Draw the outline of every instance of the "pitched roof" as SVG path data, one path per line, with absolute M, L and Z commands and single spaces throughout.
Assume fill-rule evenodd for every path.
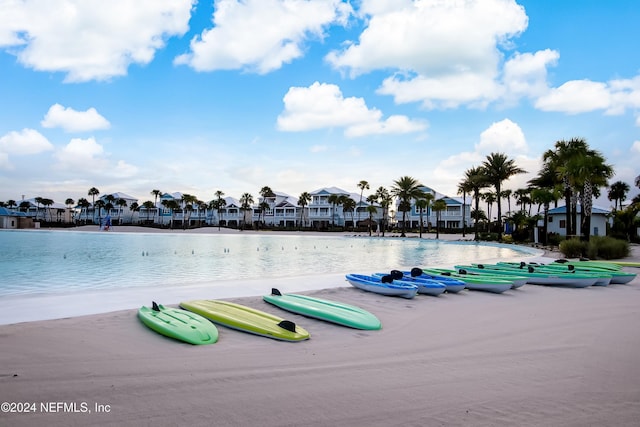
M 611 213 L 611 211 L 606 209 L 593 206 L 592 209 L 592 215 L 595 214 L 607 215 Z M 566 206 L 559 206 L 559 207 L 548 210 L 548 214 L 565 214 L 566 212 Z M 580 209 L 578 209 L 578 213 L 580 213 Z

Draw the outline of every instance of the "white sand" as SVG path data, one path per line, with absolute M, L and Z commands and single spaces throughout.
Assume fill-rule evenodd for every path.
M 220 342 L 205 347 L 178 343 L 150 331 L 136 319 L 136 309 L 89 316 L 0 326 L 0 401 L 35 403 L 36 413 L 0 413 L 0 426 L 174 426 L 605 426 L 640 426 L 640 278 L 627 285 L 570 289 L 527 285 L 500 295 L 469 291 L 432 297 L 420 295 L 411 300 L 379 296 L 348 287 L 309 291 L 310 295 L 355 304 L 376 314 L 384 324 L 381 331 L 359 331 L 291 314 L 263 302 L 259 296 L 228 299 L 291 319 L 312 333 L 312 339 L 297 343 L 281 342 L 220 327 Z M 63 412 L 73 403 L 91 413 Z M 43 402 L 58 408 L 59 413 L 43 413 Z M 96 413 L 96 403 L 109 412 Z M 633 259 L 639 260 L 636 246 Z

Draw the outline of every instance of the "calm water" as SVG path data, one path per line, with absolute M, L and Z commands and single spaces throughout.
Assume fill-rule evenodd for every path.
M 0 234 L 0 298 L 4 296 L 53 295 L 60 293 L 79 293 L 89 290 L 109 289 L 113 290 L 143 287 L 179 287 L 208 284 L 215 287 L 216 281 L 228 281 L 238 279 L 269 279 L 354 272 L 367 273 L 414 266 L 439 265 L 449 266 L 459 263 L 527 255 L 532 253 L 521 248 L 469 243 L 411 239 L 300 236 L 266 236 L 247 234 L 229 235 L 109 233 L 62 231 L 24 231 L 2 230 Z

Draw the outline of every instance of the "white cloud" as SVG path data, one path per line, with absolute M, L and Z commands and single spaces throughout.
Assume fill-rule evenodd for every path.
M 339 127 L 345 128 L 345 135 L 349 137 L 356 137 L 374 134 L 394 134 L 418 132 L 426 129 L 426 124 L 420 121 L 412 120 L 404 116 L 392 116 L 382 121 L 382 113 L 378 110 L 368 108 L 363 98 L 349 97 L 345 98 L 337 85 L 316 82 L 308 87 L 291 87 L 283 99 L 285 106 L 284 110 L 277 119 L 277 128 L 283 131 L 305 131 L 317 129 Z
M 13 169 L 13 167 L 9 161 L 9 158 L 7 153 L 0 152 L 0 170 L 9 170 Z
M 487 103 L 496 99 L 502 94 L 502 88 L 489 76 L 471 72 L 448 75 L 437 78 L 430 78 L 423 76 L 407 79 L 398 74 L 384 80 L 377 93 L 393 96 L 396 103 L 422 102 L 423 106 L 428 109 L 441 108 L 455 108 L 463 104 L 470 104 L 477 107 L 484 107 Z
M 524 134 L 520 126 L 508 119 L 494 123 L 487 129 L 480 134 L 480 141 L 476 146 L 476 151 L 485 155 L 494 152 L 504 152 L 510 154 L 527 152 L 528 148 Z
M 545 111 L 558 111 L 573 114 L 581 113 L 601 109 L 608 109 L 611 105 L 611 96 L 606 84 L 587 80 L 574 80 L 565 83 L 559 87 L 551 89 L 548 94 L 540 97 L 535 103 L 536 108 Z
M 54 157 L 57 161 L 53 168 L 59 170 L 64 170 L 67 175 L 71 175 L 106 176 L 114 179 L 134 176 L 138 172 L 138 168 L 129 164 L 122 160 L 117 161 L 115 164 L 110 161 L 108 153 L 105 153 L 103 146 L 92 137 L 87 139 L 75 138 L 71 139 L 66 146 L 54 153 Z
M 50 108 L 41 123 L 44 128 L 52 128 L 59 127 L 68 132 L 79 132 L 110 128 L 110 123 L 103 116 L 99 114 L 95 108 L 90 108 L 84 112 L 75 110 L 70 107 L 66 108 L 59 104 L 53 104 Z
M 42 152 L 51 150 L 55 147 L 41 134 L 35 130 L 26 128 L 21 131 L 13 131 L 1 137 L 0 138 L 0 152 L 4 152 L 5 154 L 22 155 L 27 155 L 38 154 Z
M 192 39 L 189 53 L 178 56 L 174 62 L 178 64 L 186 64 L 199 71 L 209 71 L 223 69 L 248 69 L 263 74 L 278 69 L 284 64 L 302 56 L 304 44 L 310 37 L 323 38 L 325 27 L 334 24 L 344 24 L 348 16 L 352 11 L 350 5 L 339 0 L 322 0 L 312 1 L 290 0 L 220 0 L 215 3 L 216 9 L 213 16 L 213 28 L 204 30 L 199 36 Z
M 640 154 L 640 140 L 635 140 L 631 147 L 631 151 L 634 153 Z
M 27 67 L 40 71 L 67 73 L 65 82 L 80 82 L 92 80 L 104 80 L 126 74 L 128 66 L 132 64 L 148 64 L 153 58 L 156 51 L 164 47 L 166 38 L 177 35 L 182 35 L 187 31 L 193 0 L 111 0 L 106 6 L 103 0 L 25 0 L 4 2 L 0 16 L 0 45 L 15 53 L 19 62 Z
M 530 53 L 516 54 L 505 63 L 503 71 L 503 80 L 506 90 L 506 96 L 509 98 L 517 98 L 521 96 L 534 97 L 540 96 L 546 93 L 548 89 L 547 78 L 547 67 L 556 65 L 559 58 L 559 52 L 547 49 L 530 54 Z
M 435 2 L 428 0 L 381 2 L 374 0 L 364 0 L 360 10 L 369 16 L 368 27 L 361 33 L 358 42 L 352 42 L 340 51 L 332 51 L 325 58 L 334 68 L 347 70 L 352 77 L 375 70 L 390 70 L 400 72 L 385 80 L 379 92 L 394 96 L 396 102 L 421 102 L 428 108 L 442 107 L 449 108 L 465 103 L 481 107 L 501 95 L 502 90 L 496 82 L 502 57 L 499 47 L 524 31 L 529 23 L 523 8 L 511 0 L 496 0 L 474 1 L 456 0 Z

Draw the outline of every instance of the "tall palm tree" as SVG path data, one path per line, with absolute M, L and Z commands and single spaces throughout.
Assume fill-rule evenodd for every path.
M 442 199 L 437 199 L 433 204 L 432 210 L 436 212 L 436 239 L 439 239 L 439 232 L 441 220 L 441 212 L 445 210 L 446 210 L 447 206 L 445 201 Z
M 571 177 L 571 181 L 578 194 L 582 211 L 580 229 L 580 236 L 582 240 L 588 241 L 590 238 L 591 218 L 594 192 L 599 194 L 599 188 L 608 186 L 608 179 L 614 175 L 613 167 L 607 164 L 605 159 L 602 154 L 595 150 L 588 149 L 585 153 L 580 153 L 573 156 L 562 169 L 565 169 L 567 174 Z
M 150 213 L 151 209 L 156 208 L 157 211 L 157 209 L 156 205 L 154 202 L 150 201 L 145 201 L 141 206 L 145 208 L 147 215 L 147 219 L 146 217 L 147 223 L 150 221 Z M 155 214 L 154 212 L 154 216 L 155 218 Z
M 43 198 L 42 197 L 41 202 L 45 209 L 45 214 L 48 213 L 50 223 L 52 220 L 50 208 L 50 206 L 55 202 L 51 199 L 47 198 Z M 45 222 L 46 220 L 46 214 L 45 216 Z
M 88 210 L 91 205 L 89 201 L 85 198 L 80 198 L 79 200 L 78 198 L 77 206 L 81 208 L 81 214 L 84 209 L 85 215 L 85 221 L 87 220 L 88 214 Z
M 355 223 L 354 218 L 354 211 L 356 208 L 356 201 L 349 197 L 346 197 L 343 202 L 342 204 L 343 208 L 343 213 L 345 213 L 349 212 L 351 217 L 351 223 L 353 224 Z M 367 200 L 370 203 L 376 202 L 375 201 L 375 200 L 372 202 L 368 197 Z M 353 226 L 352 224 L 352 228 L 353 230 Z
M 332 194 L 328 196 L 328 201 L 332 206 L 332 227 L 335 227 L 335 217 L 337 214 L 337 207 L 344 204 L 344 203 L 348 197 L 349 196 L 347 196 L 343 194 Z
M 466 195 L 473 193 L 473 187 L 469 181 L 466 177 L 461 181 L 459 182 L 457 190 L 458 194 L 463 194 L 462 217 L 462 236 L 465 237 L 466 233 Z
M 244 193 L 240 198 L 240 210 L 243 211 L 243 225 L 241 229 L 245 227 L 245 225 L 247 222 L 247 212 L 251 211 L 252 209 L 252 205 L 254 202 L 253 196 L 249 193 Z
M 370 184 L 365 180 L 361 180 L 357 185 L 357 187 L 361 190 L 360 194 L 360 198 L 359 202 L 358 207 L 360 207 L 362 203 L 363 195 L 364 190 L 369 190 L 370 188 Z M 360 212 L 358 209 L 358 223 L 360 220 Z
M 183 211 L 183 215 L 182 228 L 185 229 L 189 225 L 190 219 L 190 215 L 193 210 L 193 204 L 197 203 L 197 198 L 193 195 L 187 194 L 183 194 L 181 200 L 183 205 L 182 207 Z
M 369 215 L 368 228 L 368 232 L 370 237 L 372 235 L 372 231 L 373 215 L 377 213 L 377 208 L 374 204 L 369 204 L 366 209 Z
M 98 212 L 98 225 L 101 226 L 102 224 L 102 209 L 106 206 L 104 201 L 100 199 L 93 204 L 94 208 L 94 219 L 95 217 L 95 211 L 97 208 Z
M 548 244 L 548 215 L 550 204 L 555 200 L 557 200 L 557 193 L 547 188 L 534 188 L 531 192 L 531 199 L 536 203 L 543 205 L 543 212 L 544 214 L 543 225 L 542 242 L 544 246 Z
M 614 211 L 618 209 L 618 205 L 621 210 L 622 209 L 622 205 L 627 196 L 627 195 L 630 190 L 630 186 L 626 183 L 622 181 L 615 181 L 610 187 L 608 194 L 608 200 L 613 201 L 614 203 Z
M 419 238 L 422 238 L 424 221 L 423 220 L 423 215 L 425 211 L 429 207 L 429 203 L 430 203 L 426 198 L 422 198 L 417 200 L 416 199 L 415 206 L 419 213 Z
M 34 198 L 34 200 L 36 203 L 36 212 L 35 219 L 37 222 L 39 210 L 41 203 L 42 205 L 43 197 L 39 196 L 38 196 Z
M 119 226 L 121 223 L 121 214 L 124 207 L 127 207 L 128 204 L 126 200 L 122 198 L 118 198 L 115 203 L 119 207 L 118 212 L 118 220 Z
M 156 213 L 153 215 L 158 214 L 159 216 L 159 210 L 157 205 L 157 201 L 158 197 L 162 195 L 162 194 L 161 190 L 155 189 L 150 192 L 154 197 L 154 205 L 156 208 Z M 155 217 L 154 220 L 155 222 Z
M 562 140 L 556 141 L 553 149 L 548 150 L 543 153 L 543 167 L 547 168 L 555 173 L 557 182 L 562 186 L 565 200 L 566 214 L 565 213 L 566 233 L 567 237 L 574 236 L 577 234 L 575 216 L 575 208 L 577 199 L 573 190 L 574 186 L 572 177 L 566 166 L 570 159 L 578 155 L 582 155 L 588 151 L 588 146 L 585 140 L 581 138 L 573 138 L 568 141 Z
M 481 190 L 489 185 L 483 172 L 481 167 L 473 167 L 465 171 L 464 181 L 469 190 L 473 195 L 475 203 L 475 211 L 480 212 L 479 204 L 481 196 Z M 477 242 L 479 239 L 479 232 L 478 228 L 479 222 L 479 217 L 477 214 L 474 220 L 474 232 L 475 236 L 474 238 Z
M 501 193 L 502 183 L 517 174 L 526 173 L 524 169 L 518 167 L 513 159 L 509 159 L 506 154 L 500 153 L 492 153 L 486 157 L 486 158 L 482 165 L 485 174 L 488 180 L 494 187 L 497 200 L 498 214 L 498 240 L 501 240 L 502 232 L 502 216 L 500 195 Z
M 425 194 L 419 181 L 412 177 L 408 176 L 404 176 L 396 180 L 395 180 L 391 190 L 391 194 L 399 199 L 398 209 L 403 213 L 403 225 L 401 235 L 401 237 L 406 237 L 406 212 L 411 211 L 411 201 L 423 198 Z
M 263 201 L 259 203 L 260 210 L 260 214 L 266 223 L 265 217 L 266 211 L 272 208 L 267 199 L 268 198 L 274 198 L 276 195 L 269 186 L 264 186 L 260 189 L 259 193 L 262 197 Z
M 490 222 L 491 221 L 492 214 L 491 216 L 492 209 L 492 205 L 496 202 L 496 197 L 494 193 L 492 192 L 486 192 L 481 194 L 481 198 L 487 203 L 487 216 Z
M 382 221 L 379 228 L 382 232 L 382 236 L 384 237 L 387 221 L 387 217 L 389 208 L 393 202 L 393 198 L 389 192 L 385 187 L 381 186 L 376 190 L 376 200 L 380 205 L 382 209 Z
M 299 223 L 300 230 L 303 226 L 304 222 L 304 218 L 305 208 L 309 203 L 311 200 L 311 196 L 308 192 L 304 192 L 302 193 L 301 193 L 298 199 L 298 204 L 301 208 L 300 213 L 300 225 Z
M 216 199 L 211 201 L 209 204 L 210 207 L 217 210 L 218 222 L 218 230 L 220 231 L 221 214 L 221 210 L 226 206 L 226 200 L 222 199 L 222 197 L 225 193 L 220 190 L 217 190 L 214 194 L 216 198 Z
M 100 194 L 100 191 L 95 187 L 91 187 L 88 191 L 87 195 L 92 197 L 92 198 L 93 216 L 93 222 L 95 222 L 95 218 L 96 214 L 95 209 L 95 197 Z
M 132 225 L 133 223 L 133 216 L 135 212 L 139 212 L 140 206 L 137 202 L 133 201 L 129 207 L 131 213 L 130 222 Z

